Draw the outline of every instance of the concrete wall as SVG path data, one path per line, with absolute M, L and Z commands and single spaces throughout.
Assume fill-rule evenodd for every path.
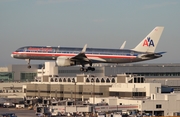
M 61 98 L 59 97 L 70 98 L 74 98 L 81 99 L 83 97 L 84 99 L 88 99 L 90 97 L 94 97 L 92 96 L 99 97 L 108 97 L 109 95 L 109 85 L 105 86 L 106 85 L 99 86 L 101 85 L 90 85 L 92 84 L 86 85 L 82 85 L 78 84 L 74 85 L 62 84 L 27 84 L 27 93 L 26 93 L 28 97 L 37 97 L 41 96 L 46 97 L 56 97 Z
M 21 75 L 21 73 L 37 73 L 38 65 L 31 65 L 31 69 L 30 70 L 27 66 L 29 65 L 10 65 L 9 67 L 8 65 L 8 70 L 9 72 L 13 72 L 14 76 L 14 80 L 16 81 L 20 81 Z
M 167 65 L 156 64 L 152 64 L 146 65 L 145 63 L 143 64 L 129 64 L 129 65 L 127 64 L 123 66 L 124 65 L 119 66 L 121 65 L 117 66 L 119 65 L 115 65 L 115 67 L 110 66 L 106 66 L 105 68 L 105 72 L 104 70 L 106 76 L 119 74 L 124 73 L 156 73 L 160 72 L 164 73 L 168 72 L 172 73 L 170 72 L 174 73 L 175 72 L 180 72 L 180 66 L 179 64 Z
M 0 67 L 0 72 L 8 72 L 8 67 Z
M 0 83 L 0 90 L 3 90 L 4 87 L 13 87 L 11 88 L 15 87 L 13 88 L 18 87 L 23 87 L 23 85 L 30 84 L 30 82 L 24 82 L 20 83 L 11 82 L 7 83 Z

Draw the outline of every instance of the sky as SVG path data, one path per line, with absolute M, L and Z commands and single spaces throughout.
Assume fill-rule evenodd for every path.
M 10 56 L 12 52 L 21 47 L 31 45 L 47 46 L 82 47 L 86 44 L 90 47 L 103 48 L 119 48 L 125 40 L 126 42 L 125 49 L 132 49 L 156 26 L 163 26 L 165 27 L 160 40 L 156 49 L 156 52 L 166 51 L 167 53 L 160 58 L 154 60 L 146 61 L 146 63 L 179 63 L 180 61 L 180 12 L 180 0 L 137 0 L 139 1 L 131 0 L 0 0 L 0 66 L 7 66 L 11 64 L 27 64 L 26 61 L 15 59 Z M 41 63 L 41 61 L 31 61 L 31 63 Z

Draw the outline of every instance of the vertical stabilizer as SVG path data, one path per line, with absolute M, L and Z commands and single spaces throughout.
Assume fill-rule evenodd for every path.
M 141 41 L 133 50 L 135 51 L 144 52 L 154 52 L 156 48 L 160 38 L 163 31 L 164 27 L 158 27 L 160 26 L 156 27 Z

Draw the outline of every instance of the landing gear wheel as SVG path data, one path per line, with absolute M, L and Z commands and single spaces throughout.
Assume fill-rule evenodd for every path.
M 84 69 L 84 72 L 87 72 L 88 70 L 89 69 Z
M 84 71 L 84 67 L 82 67 L 81 66 L 80 71 Z
M 91 71 L 95 71 L 95 68 L 93 67 L 92 66 Z
M 29 70 L 31 67 L 31 65 L 28 65 Z
M 95 68 L 93 67 L 88 67 L 88 70 L 95 71 Z
M 31 66 L 30 63 L 30 59 L 25 59 L 28 63 L 28 67 L 30 70 Z
M 88 70 L 88 68 L 86 68 L 82 67 L 81 69 L 80 67 L 80 71 L 87 72 Z

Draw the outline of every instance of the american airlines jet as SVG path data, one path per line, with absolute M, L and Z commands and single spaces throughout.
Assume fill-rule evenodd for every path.
M 83 48 L 67 47 L 63 47 L 57 46 L 59 47 L 43 46 L 28 46 L 22 47 L 18 49 L 10 55 L 14 58 L 20 59 L 24 59 L 28 61 L 28 68 L 31 68 L 30 61 L 31 60 L 55 60 L 57 65 L 60 66 L 68 66 L 81 65 L 83 66 L 79 69 L 86 72 L 89 70 L 93 71 L 96 69 L 91 65 L 94 63 L 127 63 L 136 62 L 154 59 L 161 57 L 164 52 L 159 52 L 155 53 L 155 50 L 157 46 L 159 40 L 163 31 L 164 27 L 155 27 L 137 46 L 133 49 L 115 49 L 91 48 L 87 48 L 87 43 Z M 86 64 L 89 64 L 89 67 L 85 67 Z

